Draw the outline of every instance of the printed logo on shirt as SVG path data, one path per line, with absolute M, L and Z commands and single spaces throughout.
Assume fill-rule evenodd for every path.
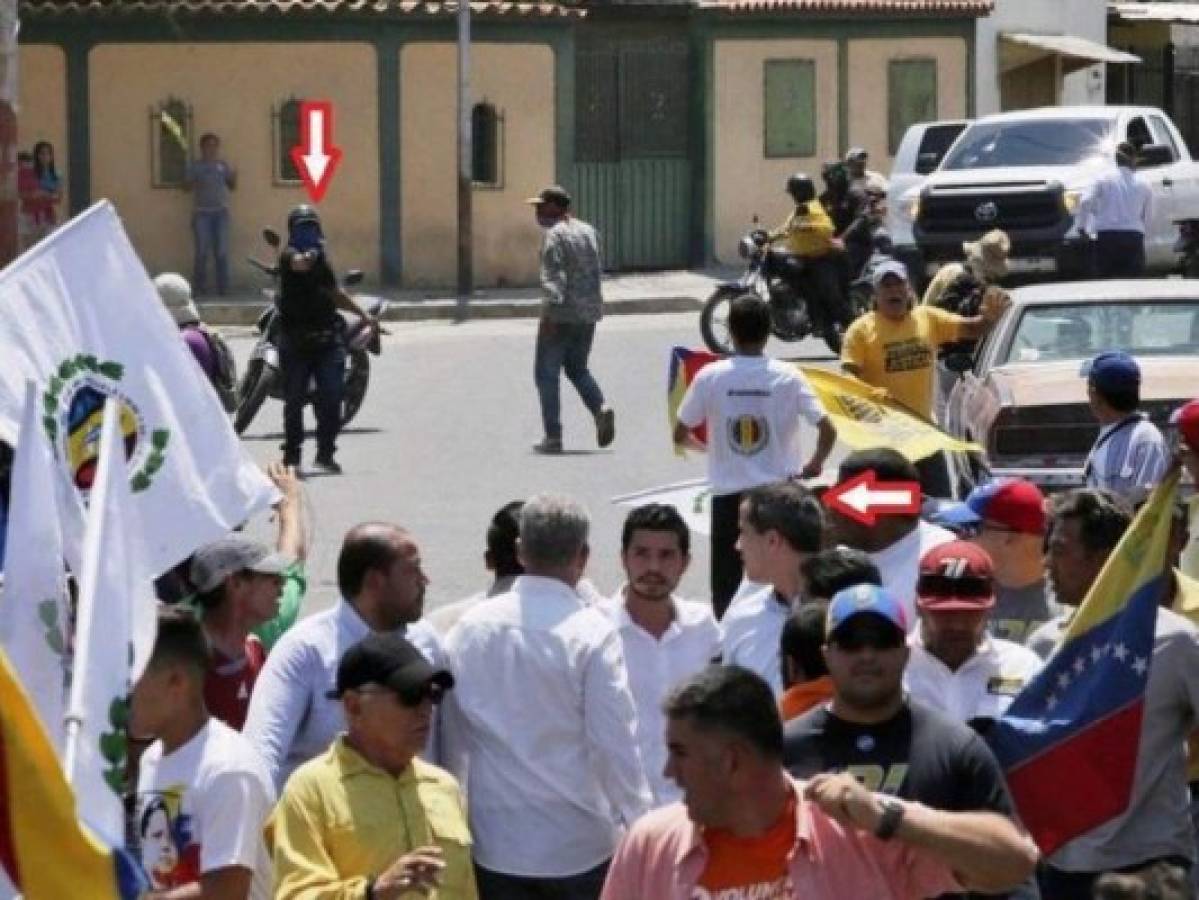
M 911 338 L 906 340 L 884 345 L 884 371 L 889 373 L 915 371 L 930 368 L 932 361 L 932 352 L 928 344 L 917 338 Z
M 986 688 L 989 694 L 1001 696 L 1016 696 L 1022 689 L 1025 683 L 1025 679 L 1018 677 L 1014 677 L 994 676 L 988 680 Z
M 789 890 L 789 882 L 786 876 L 775 881 L 715 890 L 709 890 L 699 886 L 694 888 L 690 900 L 788 900 L 793 896 Z
M 201 874 L 200 869 L 201 847 L 194 832 L 192 816 L 183 812 L 184 786 L 178 786 L 159 792 L 146 793 L 139 797 L 137 824 L 141 863 L 154 889 L 165 889 L 187 885 L 199 881 Z
M 747 414 L 727 419 L 727 434 L 731 449 L 737 454 L 747 456 L 753 455 L 761 451 L 767 444 L 769 440 L 769 429 L 766 419 L 760 416 Z
M 858 779 L 868 790 L 892 795 L 896 795 L 900 792 L 909 770 L 909 765 L 905 763 L 897 763 L 886 768 L 876 764 L 867 764 L 848 766 L 845 771 Z

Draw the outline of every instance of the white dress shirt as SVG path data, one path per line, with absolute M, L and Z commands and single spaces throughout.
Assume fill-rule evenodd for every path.
M 755 593 L 743 597 L 729 607 L 722 621 L 722 661 L 726 664 L 734 664 L 752 670 L 766 680 L 777 698 L 783 691 L 781 668 L 781 633 L 792 609 L 791 605 L 776 592 L 773 586 L 768 585 Z
M 1124 167 L 1114 166 L 1111 170 L 1098 179 L 1083 200 L 1080 221 L 1091 234 L 1107 231 L 1131 231 L 1145 233 L 1149 221 L 1153 194 L 1147 183 L 1132 170 Z
M 681 799 L 681 792 L 675 783 L 664 774 L 667 757 L 665 738 L 666 721 L 661 704 L 673 688 L 688 677 L 702 670 L 721 653 L 721 632 L 709 604 L 678 598 L 671 598 L 675 616 L 661 638 L 656 638 L 629 617 L 623 588 L 615 597 L 602 603 L 601 609 L 609 615 L 618 628 L 628 672 L 629 683 L 637 714 L 638 743 L 656 807 Z
M 1037 654 L 1022 645 L 987 635 L 974 654 L 955 671 L 927 650 L 918 629 L 909 639 L 910 655 L 904 676 L 905 687 L 911 697 L 961 722 L 977 718 L 998 718 L 1004 713 L 1015 697 L 1040 670 L 1043 664 Z
M 345 651 L 372 632 L 351 604 L 341 599 L 335 606 L 306 618 L 287 632 L 274 646 L 255 684 L 243 732 L 261 755 L 279 792 L 294 769 L 328 749 L 335 737 L 346 728 L 341 700 L 327 696 L 335 688 L 337 667 Z M 399 631 L 438 668 L 450 668 L 438 634 L 422 620 Z M 435 724 L 425 756 L 436 762 L 436 746 L 439 730 Z
M 586 872 L 613 856 L 621 825 L 629 825 L 653 805 L 636 739 L 636 718 L 618 632 L 608 616 L 585 603 L 572 587 L 554 578 L 519 576 L 511 591 L 469 609 L 446 639 L 456 683 L 443 705 L 445 760 L 465 788 L 477 864 L 492 871 L 529 878 L 559 878 Z

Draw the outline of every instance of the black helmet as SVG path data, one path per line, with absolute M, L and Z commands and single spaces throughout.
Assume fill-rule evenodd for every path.
M 794 174 L 787 179 L 786 190 L 797 204 L 811 202 L 816 196 L 815 187 L 810 177 L 803 172 Z
M 297 225 L 306 222 L 314 224 L 319 228 L 321 223 L 319 215 L 313 207 L 307 204 L 302 204 L 295 207 L 289 212 L 287 220 L 287 226 L 290 233 Z

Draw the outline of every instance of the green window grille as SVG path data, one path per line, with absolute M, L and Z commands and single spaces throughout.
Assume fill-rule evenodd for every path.
M 766 158 L 811 157 L 816 154 L 816 135 L 815 62 L 807 59 L 767 60 L 764 65 L 764 106 L 765 154 Z
M 910 125 L 919 122 L 934 121 L 937 117 L 938 104 L 937 91 L 937 64 L 935 59 L 907 59 L 890 61 L 888 71 L 888 143 L 889 155 L 894 156 L 905 132 Z
M 292 97 L 284 101 L 275 108 L 272 115 L 274 140 L 273 157 L 274 155 L 273 177 L 276 184 L 298 184 L 302 182 L 301 174 L 292 159 L 291 150 L 301 144 L 301 100 Z
M 471 118 L 471 166 L 472 180 L 475 186 L 484 187 L 501 187 L 503 182 L 503 115 L 490 102 L 484 101 L 473 106 Z
M 190 105 L 178 98 L 170 97 L 152 109 L 150 115 L 152 185 L 157 188 L 176 188 L 184 185 L 191 156 L 192 130 L 192 113 Z

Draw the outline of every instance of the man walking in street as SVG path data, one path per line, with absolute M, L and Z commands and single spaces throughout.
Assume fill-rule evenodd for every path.
M 433 666 L 447 669 L 445 652 L 435 631 L 421 619 L 428 580 L 421 566 L 420 550 L 411 534 L 395 525 L 375 522 L 356 525 L 346 535 L 338 558 L 337 573 L 341 599 L 332 607 L 305 619 L 281 638 L 268 657 L 253 690 L 244 732 L 261 754 L 277 786 L 282 787 L 294 768 L 325 751 L 345 725 L 342 704 L 327 695 L 336 678 L 337 665 L 348 648 L 372 632 L 398 632 L 419 648 Z M 436 757 L 437 737 L 435 722 L 429 752 Z
M 738 666 L 712 666 L 677 687 L 666 702 L 669 773 L 682 790 L 684 801 L 652 812 L 636 823 L 621 843 L 603 891 L 603 900 L 698 900 L 702 898 L 757 898 L 769 900 L 914 900 L 968 887 L 991 892 L 1002 891 L 1028 876 L 1036 862 L 1037 850 L 1009 819 L 987 811 L 949 812 L 872 791 L 848 774 L 819 774 L 801 783 L 783 770 L 784 738 L 771 690 L 758 676 Z
M 1106 351 L 1083 365 L 1082 375 L 1087 378 L 1087 396 L 1092 412 L 1100 424 L 1100 432 L 1083 467 L 1087 486 L 1110 491 L 1127 499 L 1134 506 L 1144 499 L 1165 473 L 1168 457 L 1164 439 L 1160 431 L 1139 408 L 1140 401 L 1141 372 L 1134 358 L 1122 351 Z
M 519 554 L 526 573 L 516 579 L 511 591 L 473 607 L 455 626 L 446 640 L 456 683 L 444 710 L 447 767 L 464 781 L 472 827 L 477 879 L 482 900 L 595 900 L 599 895 L 620 829 L 628 827 L 653 804 L 638 748 L 635 714 L 618 631 L 604 612 L 586 606 L 575 589 L 589 560 L 589 517 L 577 502 L 561 496 L 539 495 L 527 500 L 520 514 Z
M 454 683 L 449 671 L 433 667 L 416 647 L 395 633 L 371 634 L 347 650 L 337 668 L 335 695 L 343 706 L 347 730 L 338 736 L 329 750 L 299 768 L 288 783 L 265 830 L 274 861 L 274 900 L 297 900 L 319 896 L 392 900 L 434 892 L 440 900 L 477 900 L 464 802 L 457 783 L 448 773 L 417 758 L 428 739 L 435 707 Z
M 1148 184 L 1136 174 L 1137 147 L 1128 142 L 1120 142 L 1115 153 L 1115 165 L 1095 183 L 1083 198 L 1078 218 L 1096 239 L 1095 248 L 1096 275 L 1100 278 L 1138 278 L 1144 275 L 1146 262 L 1144 236 L 1150 219 L 1152 192 Z
M 602 391 L 588 367 L 597 322 L 602 318 L 601 267 L 598 237 L 593 227 L 572 215 L 570 195 L 561 187 L 554 184 L 526 202 L 534 205 L 537 222 L 545 231 L 542 242 L 540 275 L 543 303 L 535 350 L 534 375 L 540 403 L 544 436 L 534 447 L 535 453 L 560 454 L 563 448 L 560 403 L 560 375 L 564 370 L 595 422 L 597 443 L 602 448 L 609 446 L 615 438 L 615 412 L 606 405 Z
M 194 260 L 193 285 L 198 296 L 208 294 L 207 257 L 212 256 L 215 270 L 217 294 L 225 297 L 228 291 L 229 271 L 228 260 L 230 227 L 229 210 L 229 193 L 237 186 L 237 172 L 220 155 L 220 139 L 211 132 L 201 136 L 199 143 L 201 158 L 189 164 L 183 184 L 193 195 L 193 212 Z
M 649 503 L 630 512 L 623 525 L 621 559 L 627 580 L 617 595 L 601 607 L 612 619 L 620 634 L 633 699 L 637 712 L 638 745 L 657 806 L 679 799 L 677 788 L 663 773 L 666 760 L 662 703 L 671 688 L 720 656 L 720 629 L 708 604 L 676 597 L 675 591 L 690 562 L 690 530 L 674 506 Z
M 749 293 L 732 301 L 728 324 L 736 355 L 701 368 L 678 408 L 678 421 L 673 436 L 676 446 L 689 444 L 689 430 L 706 423 L 708 436 L 708 478 L 712 489 L 710 542 L 712 603 L 717 619 L 722 618 L 741 581 L 743 566 L 736 548 L 740 502 L 745 491 L 797 476 L 808 478 L 819 476 L 836 440 L 836 430 L 805 377 L 796 367 L 767 357 L 764 350 L 770 334 L 770 309 L 765 301 Z M 817 428 L 817 444 L 806 462 L 800 452 L 800 419 Z

